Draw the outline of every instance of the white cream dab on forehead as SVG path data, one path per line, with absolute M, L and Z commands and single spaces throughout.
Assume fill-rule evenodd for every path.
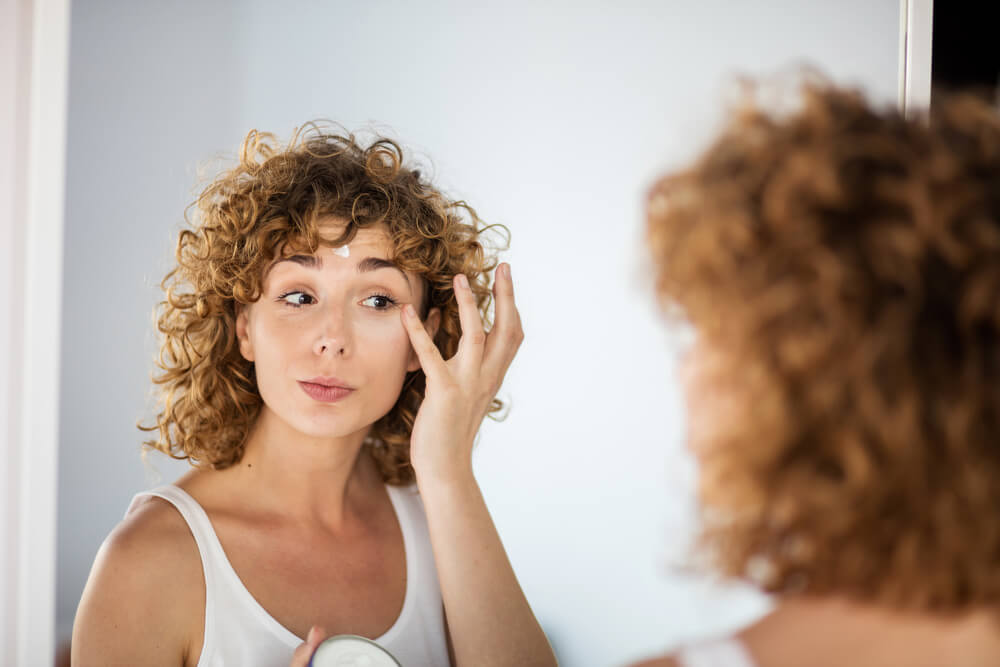
M 350 256 L 349 246 L 345 245 L 333 249 L 333 254 L 346 258 Z

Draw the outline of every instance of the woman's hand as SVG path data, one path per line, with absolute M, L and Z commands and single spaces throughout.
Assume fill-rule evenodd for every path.
M 328 637 L 325 630 L 318 626 L 313 626 L 310 630 L 304 643 L 300 644 L 294 651 L 289 667 L 308 667 L 312 656 L 321 642 Z
M 410 453 L 425 510 L 455 661 L 460 666 L 555 667 L 556 659 L 521 590 L 471 470 L 471 452 L 475 435 L 524 337 L 515 304 L 509 266 L 499 266 L 494 286 L 496 322 L 487 335 L 465 276 L 456 276 L 454 283 L 462 334 L 455 356 L 445 361 L 410 305 L 404 309 L 403 321 L 426 376 L 426 393 L 412 429 Z
M 471 451 L 476 434 L 524 337 L 519 314 L 514 303 L 513 287 L 509 265 L 501 264 L 497 270 L 494 284 L 495 322 L 491 331 L 486 334 L 476 301 L 465 274 L 456 275 L 453 284 L 458 305 L 462 334 L 456 355 L 445 361 L 410 304 L 403 309 L 402 319 L 426 377 L 426 392 L 411 433 L 410 456 L 420 487 L 429 480 L 444 481 L 471 473 Z

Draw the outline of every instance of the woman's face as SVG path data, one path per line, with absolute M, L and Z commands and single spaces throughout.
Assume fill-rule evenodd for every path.
M 424 286 L 417 275 L 403 271 L 390 262 L 390 240 L 384 228 L 360 229 L 354 239 L 344 248 L 321 247 L 315 254 L 297 255 L 275 262 L 266 273 L 261 298 L 243 309 L 237 319 L 237 334 L 242 355 L 254 363 L 258 387 L 264 407 L 296 431 L 314 437 L 344 437 L 364 430 L 391 410 L 399 396 L 406 373 L 420 368 L 400 318 L 400 308 L 410 302 L 419 310 Z M 431 336 L 435 334 L 440 313 L 433 309 L 425 323 Z

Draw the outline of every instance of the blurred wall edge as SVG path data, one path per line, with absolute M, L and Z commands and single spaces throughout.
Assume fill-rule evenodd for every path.
M 62 266 L 63 198 L 65 182 L 65 145 L 69 0 L 0 0 L 0 99 L 9 100 L 0 106 L 0 268 L 0 387 L 0 530 L 4 543 L 0 555 L 0 663 L 7 665 L 52 664 L 54 640 L 56 485 L 56 465 Z

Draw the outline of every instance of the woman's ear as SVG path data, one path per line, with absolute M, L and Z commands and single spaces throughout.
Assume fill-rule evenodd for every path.
M 427 316 L 423 321 L 424 328 L 432 340 L 435 338 L 441 323 L 441 313 L 439 308 L 431 308 Z M 415 351 L 411 345 L 410 352 L 410 357 L 407 367 L 407 371 L 410 372 L 420 369 L 421 365 Z
M 431 338 L 434 339 L 440 326 L 441 320 L 441 312 L 439 308 L 431 308 L 426 319 L 425 318 L 424 325 L 426 330 Z
M 248 361 L 253 362 L 254 358 L 252 342 L 248 333 L 248 305 L 237 303 L 236 308 L 237 313 L 236 322 L 236 334 L 241 355 Z

